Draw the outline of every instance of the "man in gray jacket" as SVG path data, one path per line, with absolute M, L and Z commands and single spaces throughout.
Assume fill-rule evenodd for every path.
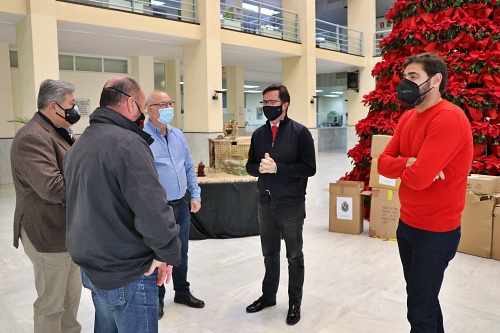
M 157 286 L 170 279 L 172 267 L 165 265 L 178 265 L 180 261 L 180 240 L 172 209 L 167 203 L 165 192 L 159 181 L 149 144 L 153 141 L 150 135 L 142 130 L 146 101 L 144 93 L 135 80 L 124 77 L 116 77 L 106 83 L 101 94 L 100 105 L 90 117 L 90 125 L 69 151 L 64 160 L 65 190 L 62 197 L 67 209 L 67 247 L 75 263 L 81 266 L 83 285 L 91 290 L 95 309 L 95 332 L 158 332 L 158 307 Z

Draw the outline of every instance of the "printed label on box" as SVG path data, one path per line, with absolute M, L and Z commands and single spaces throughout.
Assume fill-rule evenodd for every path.
M 353 210 L 352 197 L 337 197 L 337 205 L 336 213 L 337 219 L 349 220 L 353 220 Z
M 390 186 L 396 186 L 396 179 L 393 179 L 385 177 L 381 175 L 379 175 L 379 184 Z

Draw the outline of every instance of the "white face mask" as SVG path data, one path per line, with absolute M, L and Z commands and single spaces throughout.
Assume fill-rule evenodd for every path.
M 163 109 L 159 109 L 159 116 L 157 119 L 159 122 L 165 125 L 169 124 L 172 120 L 174 116 L 174 109 L 172 108 L 161 108 Z

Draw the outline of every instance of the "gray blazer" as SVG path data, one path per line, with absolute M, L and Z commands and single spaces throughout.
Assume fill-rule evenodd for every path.
M 63 185 L 63 179 L 62 172 L 64 155 L 71 146 L 52 126 L 36 112 L 32 119 L 20 129 L 14 138 L 11 149 L 11 166 L 16 195 L 16 205 L 14 219 L 14 245 L 17 249 L 19 243 L 20 227 L 22 226 L 32 244 L 38 252 L 50 253 L 67 252 L 65 243 L 66 233 L 66 214 L 61 202 L 61 192 Z

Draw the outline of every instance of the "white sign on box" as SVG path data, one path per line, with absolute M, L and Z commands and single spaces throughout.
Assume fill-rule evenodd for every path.
M 349 220 L 353 220 L 353 210 L 352 197 L 337 197 L 336 212 L 337 219 Z
M 381 175 L 379 175 L 379 184 L 390 186 L 396 186 L 396 179 L 393 179 L 385 177 Z

